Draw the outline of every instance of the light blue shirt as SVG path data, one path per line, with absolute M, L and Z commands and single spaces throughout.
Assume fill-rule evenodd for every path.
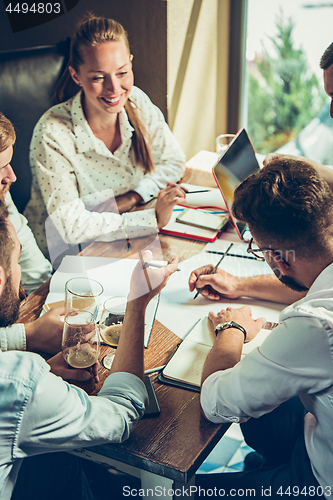
M 19 260 L 19 263 L 21 267 L 21 282 L 27 294 L 31 293 L 47 280 L 51 276 L 52 270 L 51 263 L 46 259 L 37 245 L 35 238 L 29 226 L 26 218 L 20 213 L 18 211 L 13 201 L 9 192 L 5 195 L 5 201 L 9 211 L 9 219 L 15 229 L 18 238 L 21 244 L 22 248 Z
M 28 225 L 28 221 L 23 215 L 19 213 L 13 201 L 9 192 L 5 196 L 5 201 L 9 211 L 9 221 L 13 224 L 22 248 L 19 260 L 22 275 L 21 280 L 23 286 L 27 294 L 31 293 L 43 283 L 51 276 L 52 268 L 51 264 L 43 255 L 37 245 L 36 241 L 32 232 Z M 24 324 L 17 323 L 6 328 L 0 328 L 0 350 L 3 352 L 9 350 L 26 350 L 26 340 Z
M 49 372 L 50 367 L 41 356 L 33 353 L 11 352 L 0 353 L 0 499 L 9 500 L 13 490 L 22 460 L 26 457 L 38 454 L 59 451 L 67 451 L 82 447 L 93 446 L 109 442 L 118 443 L 127 439 L 136 422 L 142 417 L 147 399 L 147 393 L 143 382 L 137 377 L 131 374 L 122 372 L 111 374 L 106 380 L 98 396 L 89 396 L 81 389 L 64 381 Z

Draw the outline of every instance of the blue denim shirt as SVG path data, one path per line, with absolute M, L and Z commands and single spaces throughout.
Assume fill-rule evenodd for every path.
M 107 378 L 98 396 L 89 396 L 81 389 L 66 382 L 49 372 L 50 367 L 39 355 L 27 352 L 9 351 L 0 354 L 0 499 L 5 500 L 10 499 L 22 460 L 28 456 L 56 451 L 65 451 L 86 446 L 93 446 L 109 442 L 120 442 L 127 439 L 136 422 L 143 415 L 147 397 L 145 386 L 139 378 L 131 374 L 119 372 L 111 375 Z

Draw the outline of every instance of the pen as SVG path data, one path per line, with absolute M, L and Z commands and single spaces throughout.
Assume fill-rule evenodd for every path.
M 210 192 L 212 190 L 210 189 L 207 189 L 203 190 L 187 191 L 185 191 L 186 195 L 191 194 L 202 193 L 206 192 Z M 151 195 L 151 199 L 157 198 L 158 195 L 156 193 L 155 195 Z
M 218 262 L 211 272 L 210 274 L 214 274 L 216 271 L 219 265 L 227 254 L 232 247 L 233 245 L 233 243 L 231 243 Z M 198 289 L 196 295 L 195 293 L 194 300 L 204 288 L 205 287 L 202 287 Z
M 126 238 L 126 242 L 125 251 L 130 253 L 128 254 L 131 255 L 131 244 L 130 242 L 128 233 L 126 223 L 125 217 L 127 217 L 127 214 L 124 214 L 123 219 L 124 217 L 124 229 Z
M 144 372 L 145 375 L 153 373 L 159 371 L 163 370 L 163 368 L 167 365 L 164 365 L 160 366 L 146 370 Z
M 164 264 L 153 263 L 149 262 L 145 262 L 143 265 L 143 267 L 144 269 L 153 267 L 158 268 L 162 268 L 167 266 Z M 176 270 L 177 271 L 181 271 L 178 267 Z
M 255 257 L 253 257 L 249 255 L 241 255 L 229 253 L 228 255 L 231 257 L 246 258 L 246 259 L 257 260 L 262 260 Z M 224 254 L 224 252 L 214 251 L 210 250 L 206 250 L 207 253 L 218 254 Z
M 189 194 L 202 193 L 211 191 L 211 189 L 204 189 L 206 190 L 202 190 L 188 191 L 187 190 L 186 195 Z

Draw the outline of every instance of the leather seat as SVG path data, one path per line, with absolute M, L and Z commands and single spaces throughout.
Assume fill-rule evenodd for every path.
M 0 52 L 0 109 L 14 125 L 17 136 L 13 159 L 11 164 L 16 175 L 17 179 L 11 189 L 13 199 L 19 211 L 22 212 L 30 198 L 31 188 L 31 172 L 29 162 L 29 147 L 34 127 L 43 113 L 55 103 L 53 96 L 56 84 L 68 60 L 70 39 L 66 39 L 55 46 L 47 46 Z

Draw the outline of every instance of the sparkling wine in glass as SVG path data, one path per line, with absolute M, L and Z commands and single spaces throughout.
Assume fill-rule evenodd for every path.
M 118 296 L 114 296 L 105 301 L 103 307 L 102 315 L 99 323 L 100 333 L 102 340 L 109 345 L 113 347 L 117 347 L 122 328 L 126 307 L 127 300 L 126 297 Z
M 64 358 L 68 364 L 74 368 L 87 368 L 92 366 L 98 359 L 100 351 L 100 345 L 95 318 L 91 312 L 79 310 L 70 312 L 65 315 L 62 342 L 62 350 Z
M 100 301 L 104 290 L 102 285 L 95 280 L 85 277 L 76 277 L 67 281 L 65 285 L 65 309 L 67 313 L 74 310 L 86 310 L 91 312 L 95 318 L 97 317 Z

